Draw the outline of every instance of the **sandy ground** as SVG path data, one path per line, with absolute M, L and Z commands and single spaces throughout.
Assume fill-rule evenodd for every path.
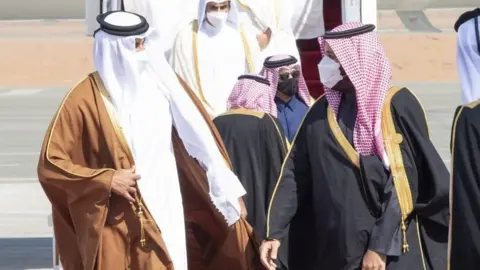
M 74 84 L 80 80 L 93 69 L 92 54 L 92 38 L 84 36 L 84 24 L 80 21 L 63 21 L 61 22 L 0 22 L 0 87 L 37 87 L 68 86 Z M 394 81 L 453 81 L 457 80 L 455 61 L 455 47 L 456 40 L 455 33 L 451 32 L 436 34 L 421 34 L 398 32 L 386 32 L 380 34 L 381 41 L 384 45 L 393 67 Z M 452 18 L 437 19 L 439 27 L 451 25 Z M 399 25 L 396 20 L 388 20 L 389 26 L 394 29 Z

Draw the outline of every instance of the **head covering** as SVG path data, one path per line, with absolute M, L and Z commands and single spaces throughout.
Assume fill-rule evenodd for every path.
M 137 172 L 143 178 L 137 184 L 141 192 L 142 197 L 158 227 L 162 229 L 162 236 L 175 269 L 188 269 L 187 253 L 181 192 L 174 154 L 172 148 L 172 127 L 174 126 L 189 155 L 203 164 L 210 189 L 208 193 L 212 202 L 225 219 L 229 226 L 235 223 L 240 217 L 240 207 L 237 199 L 244 195 L 244 190 L 237 178 L 227 166 L 217 146 L 211 130 L 198 108 L 180 84 L 176 75 L 165 59 L 159 37 L 155 30 L 146 27 L 146 21 L 139 15 L 126 12 L 114 12 L 98 16 L 102 28 L 95 34 L 95 64 L 115 107 L 115 113 L 134 158 Z M 145 38 L 143 51 L 136 51 L 135 46 L 135 38 Z M 157 168 L 163 164 L 162 169 Z
M 277 115 L 277 110 L 274 101 L 274 96 L 270 90 L 270 82 L 265 78 L 259 75 L 247 74 L 239 77 L 237 82 L 233 88 L 232 92 L 228 100 L 227 105 L 229 110 L 232 109 L 242 108 L 268 113 L 276 117 Z
M 260 74 L 268 79 L 270 83 L 270 90 L 274 95 L 276 94 L 279 80 L 279 72 L 281 68 L 294 68 L 300 72 L 300 75 L 298 79 L 298 95 L 304 102 L 308 106 L 312 106 L 312 100 L 307 87 L 305 80 L 303 76 L 301 67 L 298 63 L 298 61 L 295 57 L 288 55 L 275 55 L 277 56 L 272 56 L 265 59 L 264 66 L 260 73 Z
M 120 119 L 123 114 L 131 105 L 138 90 L 141 70 L 146 62 L 139 57 L 152 50 L 156 49 L 153 44 L 155 43 L 154 33 L 144 18 L 134 13 L 118 11 L 103 13 L 96 18 L 101 27 L 93 33 L 95 38 L 94 45 L 94 62 L 97 70 L 110 95 Z M 135 47 L 137 38 L 144 39 L 145 52 L 138 54 Z
M 377 36 L 373 31 L 375 27 L 372 25 L 363 25 L 362 23 L 355 22 L 351 23 L 347 23 L 337 27 L 320 39 L 320 47 L 324 56 L 325 42 L 330 46 L 352 83 L 355 89 L 357 106 L 357 116 L 354 131 L 354 148 L 362 155 L 371 155 L 376 154 L 383 159 L 384 163 L 388 163 L 384 148 L 383 138 L 381 130 L 381 114 L 387 92 L 391 86 L 391 67 L 384 50 Z M 329 104 L 337 116 L 342 94 L 342 93 L 325 87 L 325 94 Z
M 240 27 L 239 17 L 239 13 L 237 5 L 236 0 L 232 0 L 228 1 L 230 5 L 230 9 L 228 15 L 227 22 L 230 22 L 230 25 L 236 29 Z M 199 30 L 201 28 L 205 20 L 206 16 L 206 10 L 207 4 L 211 2 L 216 3 L 221 3 L 227 1 L 225 0 L 199 0 L 198 17 Z
M 470 103 L 476 100 L 480 99 L 480 8 L 467 12 L 461 15 L 455 24 L 455 29 L 458 33 L 457 42 L 457 64 L 462 90 L 462 102 L 465 104 Z

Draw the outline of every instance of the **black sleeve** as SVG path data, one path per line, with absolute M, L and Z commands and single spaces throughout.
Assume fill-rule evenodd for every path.
M 264 178 L 267 182 L 266 183 L 265 205 L 267 209 L 265 209 L 266 213 L 268 210 L 268 206 L 273 194 L 277 181 L 278 181 L 281 168 L 288 150 L 288 143 L 280 124 L 277 119 L 267 115 L 265 119 L 264 132 L 265 136 L 263 136 L 264 140 L 263 145 L 265 146 L 264 157 L 265 162 L 263 164 L 265 165 L 264 169 L 265 174 Z
M 311 181 L 311 171 L 308 153 L 306 133 L 307 125 L 302 124 L 282 167 L 279 179 L 274 190 L 270 203 L 267 216 L 267 239 L 276 239 L 281 241 L 288 231 L 289 225 L 292 219 L 295 215 L 299 206 L 305 201 Z
M 480 164 L 480 124 L 478 120 L 480 117 L 479 110 L 475 108 L 471 109 L 467 107 L 459 107 L 456 112 L 453 124 L 451 142 L 452 158 L 451 162 L 453 167 L 452 174 L 451 190 L 452 194 L 451 199 L 451 225 L 450 246 L 450 269 L 473 269 L 480 264 Z
M 401 213 L 396 191 L 393 183 L 393 179 L 385 169 L 381 160 L 376 156 L 360 156 L 360 169 L 364 183 L 369 192 L 367 192 L 367 201 L 371 207 L 368 207 L 377 213 L 373 213 L 378 217 L 371 232 L 369 243 L 369 249 L 389 256 L 401 256 L 402 246 L 402 236 L 400 228 L 401 217 Z
M 393 97 L 392 102 L 393 119 L 396 127 L 397 132 L 403 134 L 403 141 L 401 145 L 402 155 L 411 190 L 415 214 L 424 219 L 428 219 L 436 223 L 444 226 L 448 226 L 449 214 L 449 173 L 442 159 L 430 139 L 427 121 L 422 107 L 420 103 L 417 99 L 408 89 L 404 88 Z

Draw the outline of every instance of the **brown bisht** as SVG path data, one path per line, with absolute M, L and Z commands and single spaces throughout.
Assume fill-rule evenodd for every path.
M 38 175 L 42 186 L 52 205 L 54 232 L 61 263 L 64 269 L 96 269 L 100 270 L 123 269 L 153 270 L 174 269 L 161 233 L 140 196 L 137 197 L 137 203 L 133 204 L 111 192 L 112 177 L 115 170 L 131 168 L 134 164 L 133 157 L 120 129 L 111 113 L 113 108 L 106 90 L 97 72 L 89 75 L 68 93 L 53 119 L 47 131 L 41 152 L 38 167 Z M 248 223 L 241 219 L 230 228 L 211 201 L 208 193 L 209 189 L 205 173 L 196 160 L 189 156 L 174 128 L 172 136 L 183 200 L 186 228 L 189 269 L 196 270 L 209 269 L 213 270 L 236 269 L 240 270 L 255 269 L 262 269 L 258 257 L 258 244 Z M 191 91 L 181 82 L 210 127 L 220 150 L 229 164 L 225 148 L 204 109 Z

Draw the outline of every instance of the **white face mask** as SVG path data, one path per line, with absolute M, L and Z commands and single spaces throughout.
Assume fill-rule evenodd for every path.
M 208 20 L 215 28 L 220 29 L 226 22 L 228 18 L 228 13 L 224 12 L 220 12 L 216 11 L 217 12 L 208 12 L 207 14 L 207 18 Z
M 341 74 L 340 69 L 340 64 L 336 62 L 328 56 L 324 56 L 323 58 L 318 65 L 318 68 L 320 77 L 322 84 L 331 89 L 332 88 L 340 81 L 344 78 Z
M 135 53 L 136 58 L 138 62 L 139 71 L 143 71 L 146 67 L 148 63 L 149 59 L 146 50 L 142 50 Z
M 148 55 L 146 51 L 147 50 L 142 50 L 137 52 L 136 53 L 136 57 L 138 61 L 143 62 L 148 62 Z

